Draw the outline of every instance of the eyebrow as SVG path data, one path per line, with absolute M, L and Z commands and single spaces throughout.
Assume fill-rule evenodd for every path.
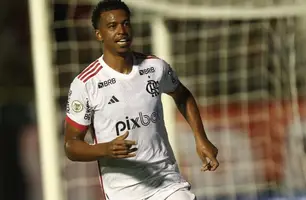
M 118 22 L 115 21 L 111 21 L 113 22 L 108 22 L 106 25 L 116 24 Z
M 120 22 L 114 21 L 113 21 L 106 23 L 106 26 L 110 26 L 109 25 L 120 23 L 119 24 L 121 23 L 130 22 L 130 19 L 125 19 Z

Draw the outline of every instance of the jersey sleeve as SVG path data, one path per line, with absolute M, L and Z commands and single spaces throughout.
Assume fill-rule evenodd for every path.
M 86 87 L 85 83 L 84 83 L 77 79 L 76 79 L 70 84 L 70 89 L 68 94 L 68 98 L 66 108 L 66 123 L 68 123 L 76 128 L 80 130 L 86 130 L 89 125 L 91 124 L 91 120 L 93 112 L 93 108 L 91 104 L 89 95 L 88 90 Z
M 165 62 L 163 68 L 163 72 L 162 77 L 160 82 L 161 88 L 163 93 L 168 93 L 172 92 L 176 89 L 180 82 L 176 73 L 175 72 L 168 63 Z

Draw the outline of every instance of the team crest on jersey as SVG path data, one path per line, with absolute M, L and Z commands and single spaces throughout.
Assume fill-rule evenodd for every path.
M 159 82 L 157 81 L 152 80 L 148 80 L 148 82 L 146 86 L 146 91 L 154 97 L 158 96 L 160 94 L 159 89 Z
M 71 106 L 73 111 L 77 113 L 81 112 L 82 111 L 84 106 L 83 105 L 82 103 L 76 100 L 72 102 Z

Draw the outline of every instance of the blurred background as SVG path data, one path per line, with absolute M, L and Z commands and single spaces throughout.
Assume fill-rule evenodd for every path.
M 167 120 L 175 124 L 171 134 L 176 134 L 172 139 L 179 162 L 181 172 L 192 185 L 192 190 L 198 195 L 198 200 L 275 199 L 306 199 L 306 30 L 306 0 L 126 0 L 133 13 L 132 21 L 135 37 L 133 45 L 135 50 L 165 58 L 174 68 L 182 81 L 194 94 L 199 105 L 208 136 L 219 149 L 220 168 L 215 172 L 200 173 L 201 163 L 196 154 L 192 132 L 180 114 L 166 102 L 168 112 L 173 112 Z M 0 118 L 2 155 L 1 166 L 2 188 L 0 192 L 0 199 L 21 200 L 42 200 L 42 189 L 39 141 L 37 128 L 34 81 L 28 6 L 27 0 L 0 2 L 0 43 Z M 55 97 L 59 132 L 55 132 L 60 148 L 60 158 L 61 177 L 65 199 L 70 200 L 102 200 L 96 162 L 90 163 L 71 162 L 63 156 L 62 128 L 69 85 L 76 75 L 103 52 L 101 45 L 95 39 L 90 20 L 92 9 L 98 1 L 92 0 L 54 0 L 49 2 L 50 26 L 53 61 L 52 71 L 55 82 Z M 92 142 L 89 136 L 86 141 Z

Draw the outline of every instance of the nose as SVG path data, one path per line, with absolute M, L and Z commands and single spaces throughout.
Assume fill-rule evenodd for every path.
M 120 24 L 118 27 L 118 33 L 121 34 L 126 34 L 127 33 L 126 26 L 125 28 L 124 24 Z

